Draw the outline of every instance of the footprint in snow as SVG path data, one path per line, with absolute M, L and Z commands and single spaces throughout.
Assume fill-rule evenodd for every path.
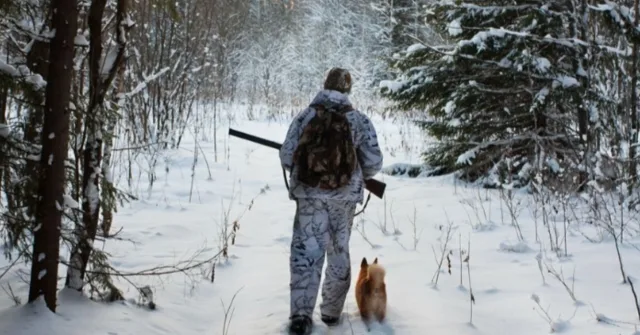
M 286 244 L 290 243 L 290 237 L 285 236 L 281 236 L 274 239 L 274 241 L 278 243 L 282 243 Z

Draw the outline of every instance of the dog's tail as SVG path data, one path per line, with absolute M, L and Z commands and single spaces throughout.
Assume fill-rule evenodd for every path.
M 376 283 L 380 283 L 384 281 L 384 278 L 386 273 L 385 269 L 381 266 L 377 264 L 372 264 L 368 266 L 368 276 L 371 281 Z

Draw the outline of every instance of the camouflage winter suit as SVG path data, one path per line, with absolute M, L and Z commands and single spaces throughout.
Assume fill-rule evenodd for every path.
M 359 161 L 359 165 L 353 175 L 350 184 L 342 188 L 331 191 L 310 188 L 296 181 L 297 170 L 295 166 L 290 181 L 290 199 L 297 201 L 297 207 L 294 222 L 290 259 L 290 309 L 290 316 L 305 315 L 311 317 L 315 306 L 326 252 L 328 264 L 322 289 L 322 302 L 319 308 L 322 314 L 331 317 L 340 317 L 351 282 L 349 242 L 356 204 L 362 203 L 364 192 L 364 179 L 369 179 L 379 172 L 382 166 L 383 157 L 378 144 L 375 128 L 367 116 L 357 111 L 351 111 L 346 115 L 350 125 Z M 308 107 L 295 117 L 291 124 L 280 152 L 281 163 L 287 170 L 291 170 L 293 154 L 304 127 L 314 115 L 314 109 Z M 343 105 L 350 104 L 347 96 L 337 91 L 323 90 L 317 94 L 312 103 Z

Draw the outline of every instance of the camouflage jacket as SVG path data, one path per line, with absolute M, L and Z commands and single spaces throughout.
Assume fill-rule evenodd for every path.
M 308 107 L 298 114 L 291 123 L 285 139 L 280 150 L 280 158 L 282 166 L 291 173 L 289 196 L 292 200 L 299 198 L 310 198 L 352 201 L 362 203 L 364 192 L 364 179 L 372 178 L 382 169 L 383 156 L 378 143 L 376 131 L 370 119 L 364 114 L 356 110 L 347 113 L 346 116 L 350 124 L 354 143 L 358 157 L 358 166 L 352 176 L 349 184 L 336 190 L 323 190 L 312 188 L 297 182 L 297 168 L 291 171 L 293 154 L 303 130 L 306 125 L 314 115 L 315 109 Z M 316 95 L 311 104 L 321 104 L 325 106 L 350 104 L 348 97 L 340 92 L 329 90 L 322 90 Z

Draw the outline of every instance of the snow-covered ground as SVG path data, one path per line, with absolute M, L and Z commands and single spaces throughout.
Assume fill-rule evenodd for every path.
M 123 229 L 120 237 L 129 241 L 110 241 L 106 246 L 114 266 L 121 271 L 130 272 L 187 261 L 197 254 L 197 260 L 209 258 L 220 250 L 221 224 L 237 221 L 239 228 L 234 244 L 229 246 L 228 257 L 215 267 L 214 283 L 211 282 L 211 266 L 163 277 L 141 276 L 126 278 L 139 286 L 149 285 L 153 290 L 157 309 L 151 310 L 135 305 L 138 294 L 127 281 L 118 280 L 128 300 L 122 303 L 107 304 L 90 301 L 74 292 L 60 291 L 58 315 L 48 312 L 42 304 L 15 306 L 7 294 L 0 297 L 0 334 L 26 335 L 135 334 L 285 334 L 288 314 L 288 255 L 294 205 L 287 197 L 276 150 L 226 136 L 226 128 L 221 128 L 218 163 L 214 162 L 212 142 L 200 142 L 212 174 L 211 181 L 204 158 L 198 157 L 192 198 L 189 202 L 194 142 L 189 138 L 179 150 L 168 152 L 158 168 L 158 180 L 150 194 L 141 191 L 141 200 L 127 205 L 116 214 L 113 230 Z M 508 335 L 546 334 L 552 331 L 578 335 L 597 334 L 634 334 L 638 317 L 629 286 L 623 285 L 613 242 L 590 243 L 582 234 L 593 234 L 593 230 L 576 225 L 569 233 L 567 249 L 570 256 L 559 260 L 552 252 L 544 252 L 545 260 L 563 275 L 568 286 L 575 294 L 575 302 L 561 282 L 545 271 L 543 282 L 536 258 L 541 247 L 535 240 L 535 226 L 529 205 L 523 205 L 519 220 L 527 243 L 518 243 L 514 228 L 502 220 L 500 200 L 497 193 L 454 184 L 450 177 L 412 179 L 379 175 L 388 184 L 385 202 L 373 197 L 365 213 L 356 220 L 351 242 L 351 249 L 354 283 L 362 257 L 377 258 L 387 268 L 388 322 L 375 328 L 369 334 Z M 415 128 L 375 118 L 387 166 L 396 163 L 418 163 L 423 141 Z M 328 331 L 316 315 L 316 334 L 367 334 L 358 314 L 352 286 L 346 302 L 344 324 Z M 281 142 L 288 125 L 276 122 L 243 121 L 233 125 L 236 129 Z M 640 276 L 640 253 L 629 239 L 621 250 L 629 276 Z M 445 233 L 450 222 L 456 227 L 449 245 L 450 274 L 446 257 L 436 287 L 433 283 Z M 25 301 L 27 285 L 14 272 L 0 282 L 6 291 L 10 280 L 12 291 Z M 470 284 L 465 263 L 461 273 L 459 248 L 468 249 L 470 239 Z M 470 323 L 470 287 L 474 294 L 473 319 Z M 540 241 L 548 246 L 548 239 L 540 226 Z M 465 201 L 476 205 L 475 212 Z M 140 180 L 143 191 L 146 180 Z M 535 300 L 547 311 L 541 311 Z

